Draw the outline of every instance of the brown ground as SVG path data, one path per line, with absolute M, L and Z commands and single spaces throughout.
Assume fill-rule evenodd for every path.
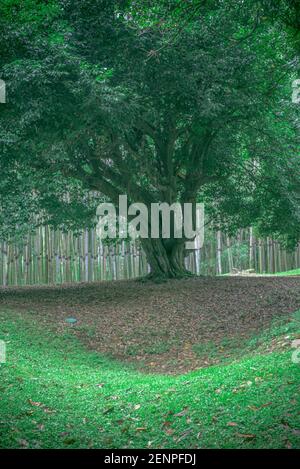
M 173 281 L 161 284 L 145 283 L 130 281 L 106 282 L 90 284 L 78 284 L 50 287 L 0 288 L 0 309 L 5 310 L 31 311 L 39 321 L 44 321 L 58 333 L 70 328 L 87 346 L 126 362 L 133 362 L 146 370 L 168 373 L 178 373 L 215 363 L 208 358 L 200 357 L 195 352 L 195 344 L 211 343 L 220 344 L 224 338 L 233 340 L 250 337 L 254 333 L 269 325 L 274 317 L 283 316 L 300 308 L 300 277 L 212 277 Z M 75 326 L 71 326 L 64 321 L 68 317 L 75 317 L 78 321 Z

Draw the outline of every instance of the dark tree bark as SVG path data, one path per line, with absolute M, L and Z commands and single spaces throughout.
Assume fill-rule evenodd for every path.
M 142 246 L 144 250 L 151 269 L 150 278 L 180 278 L 190 276 L 193 274 L 187 270 L 184 263 L 186 253 L 184 241 L 183 239 L 174 240 L 156 239 L 147 238 L 149 239 L 142 239 Z

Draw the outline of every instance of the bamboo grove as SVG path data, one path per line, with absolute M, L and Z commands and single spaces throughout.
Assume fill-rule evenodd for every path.
M 144 253 L 138 241 L 134 242 L 125 241 L 108 245 L 103 243 L 98 237 L 95 229 L 85 230 L 79 233 L 67 232 L 52 229 L 45 225 L 29 235 L 21 242 L 16 243 L 11 240 L 0 242 L 0 284 L 4 286 L 14 285 L 57 284 L 72 282 L 84 282 L 108 280 L 130 279 L 145 276 L 149 271 L 149 267 Z M 229 237 L 220 231 L 207 230 L 203 247 L 193 250 L 185 260 L 187 269 L 196 275 L 218 275 L 230 273 L 247 273 L 270 274 L 300 268 L 300 244 L 292 251 L 288 251 L 277 241 L 270 237 L 265 239 L 254 237 L 252 228 L 239 230 L 235 237 Z

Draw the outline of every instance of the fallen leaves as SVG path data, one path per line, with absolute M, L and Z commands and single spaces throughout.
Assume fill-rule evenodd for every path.
M 193 429 L 188 429 L 185 431 L 177 438 L 175 440 L 177 443 L 185 439 L 186 438 L 192 433 Z
M 251 440 L 256 438 L 256 435 L 254 434 L 248 434 L 240 433 L 236 433 L 236 436 L 240 438 Z
M 104 384 L 105 383 L 99 383 L 95 385 L 99 388 L 103 388 Z
M 165 432 L 168 436 L 172 436 L 174 433 L 174 429 L 170 428 L 167 428 L 165 431 Z
M 188 411 L 188 407 L 185 407 L 183 410 L 175 414 L 174 413 L 174 417 L 182 417 L 186 415 Z
M 168 420 L 166 421 L 164 421 L 162 425 L 163 428 L 168 427 L 170 427 L 172 424 L 172 422 Z
M 169 282 L 158 285 L 145 285 L 134 282 L 124 282 L 93 284 L 63 289 L 62 295 L 49 296 L 49 292 L 37 289 L 29 295 L 12 295 L 5 298 L 5 304 L 34 311 L 37 318 L 44 320 L 46 312 L 48 322 L 63 332 L 65 327 L 61 328 L 61 320 L 70 315 L 76 303 L 76 318 L 84 328 L 72 327 L 72 332 L 93 349 L 126 362 L 138 362 L 140 367 L 149 371 L 176 374 L 211 365 L 214 361 L 212 357 L 191 353 L 191 348 L 200 341 L 222 345 L 222 340 L 226 337 L 233 338 L 237 336 L 246 338 L 255 331 L 268 326 L 278 311 L 277 292 L 281 291 L 280 305 L 282 314 L 288 313 L 299 308 L 298 292 L 300 292 L 299 280 L 291 278 L 258 278 L 216 278 L 178 281 L 176 288 Z M 154 338 L 158 344 L 169 345 L 168 352 L 153 353 Z M 133 355 L 128 356 L 126 351 L 134 336 L 138 359 Z M 95 386 L 102 388 L 103 384 L 98 376 L 99 382 Z M 290 345 L 293 338 L 287 339 Z M 181 336 L 178 341 L 178 330 Z
M 292 443 L 288 440 L 287 439 L 285 446 L 287 449 L 292 449 L 293 448 Z
M 300 346 L 300 339 L 296 339 L 292 341 L 291 346 L 293 348 L 299 348 Z
M 30 399 L 28 399 L 29 404 L 32 406 L 37 407 L 43 409 L 44 412 L 49 414 L 54 413 L 57 411 L 48 407 L 44 404 L 40 402 L 34 401 Z
M 272 402 L 268 402 L 259 406 L 249 405 L 248 408 L 254 411 L 257 411 L 263 408 L 265 408 L 272 405 L 274 403 Z
M 30 405 L 38 407 L 42 407 L 45 405 L 40 402 L 33 401 L 30 399 L 28 399 L 28 401 L 30 404 Z
M 18 441 L 19 445 L 23 448 L 28 448 L 29 446 L 29 442 L 25 439 L 18 439 Z

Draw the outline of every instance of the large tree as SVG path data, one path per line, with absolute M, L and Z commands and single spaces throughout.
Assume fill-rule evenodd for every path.
M 262 173 L 278 179 L 283 165 L 289 165 L 295 155 L 296 133 L 292 114 L 289 84 L 297 67 L 287 33 L 281 22 L 261 17 L 252 1 L 203 2 L 198 12 L 182 20 L 178 31 L 177 1 L 146 2 L 91 0 L 80 2 L 58 0 L 54 2 L 25 2 L 28 8 L 22 17 L 20 9 L 16 14 L 18 21 L 7 34 L 11 42 L 2 61 L 2 74 L 8 83 L 9 102 L 2 111 L 1 163 L 4 169 L 22 174 L 29 168 L 34 171 L 34 195 L 50 211 L 52 198 L 64 200 L 62 186 L 69 195 L 78 184 L 84 190 L 104 194 L 117 205 L 119 194 L 127 194 L 129 202 L 142 202 L 148 206 L 154 202 L 195 202 L 205 190 L 213 202 L 212 188 L 216 188 L 216 207 L 218 189 L 222 193 L 230 186 L 233 192 L 239 189 L 239 176 L 251 189 L 252 196 L 260 186 Z M 143 239 L 142 243 L 154 275 L 172 277 L 184 275 L 185 239 L 161 237 L 157 239 Z M 21 19 L 33 11 L 38 17 L 38 26 L 33 33 L 28 23 L 22 24 Z M 11 21 L 11 10 L 7 9 L 7 20 Z

